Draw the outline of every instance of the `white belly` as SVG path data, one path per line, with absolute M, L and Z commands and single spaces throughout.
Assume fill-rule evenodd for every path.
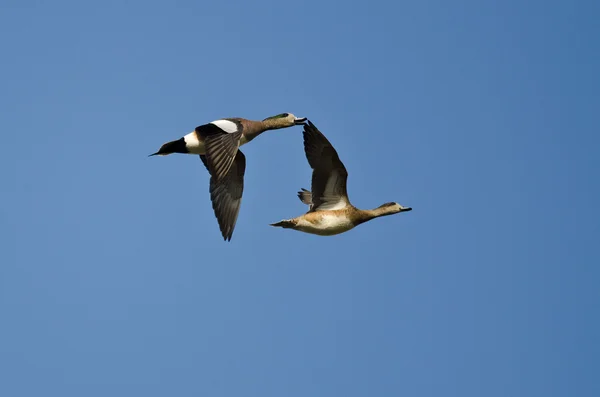
M 325 215 L 315 223 L 313 223 L 302 219 L 298 221 L 297 230 L 307 233 L 326 236 L 336 235 L 347 231 L 351 229 L 355 226 L 347 216 L 341 216 Z

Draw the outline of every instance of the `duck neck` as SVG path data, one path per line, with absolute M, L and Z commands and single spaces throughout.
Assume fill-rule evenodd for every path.
M 248 142 L 250 141 L 269 129 L 267 124 L 266 126 L 264 122 L 248 120 L 244 122 L 244 136 Z
M 390 215 L 394 213 L 389 210 L 389 208 L 383 207 L 378 207 L 378 208 L 366 210 L 362 210 L 361 212 L 360 223 L 363 223 L 382 216 Z
M 283 128 L 290 127 L 290 125 L 289 121 L 285 118 L 277 118 L 273 119 L 267 119 L 260 122 L 263 126 L 265 131 L 268 130 L 280 129 Z
M 266 131 L 289 127 L 285 119 L 268 119 L 263 121 L 248 121 L 244 127 L 244 134 L 247 140 L 250 141 L 255 138 L 259 135 Z

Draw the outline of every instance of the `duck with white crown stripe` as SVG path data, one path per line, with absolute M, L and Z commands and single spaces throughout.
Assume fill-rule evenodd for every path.
M 265 131 L 291 127 L 297 125 L 302 125 L 306 122 L 307 118 L 299 118 L 290 113 L 283 113 L 259 121 L 237 118 L 229 118 L 221 119 L 196 127 L 194 131 L 177 140 L 163 144 L 158 151 L 149 156 L 159 155 L 164 156 L 175 153 L 194 154 L 198 155 L 210 173 L 210 192 L 213 209 L 219 225 L 224 240 L 230 241 L 233 233 L 239 212 L 242 198 L 246 162 L 244 154 L 238 148 L 249 142 Z

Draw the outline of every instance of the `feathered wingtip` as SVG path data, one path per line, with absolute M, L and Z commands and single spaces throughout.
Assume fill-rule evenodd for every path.
M 302 188 L 301 187 L 301 191 L 298 192 L 297 195 L 301 202 L 307 205 L 312 205 L 312 193 L 306 189 Z

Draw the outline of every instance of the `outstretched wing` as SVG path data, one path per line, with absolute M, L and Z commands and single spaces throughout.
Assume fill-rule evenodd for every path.
M 198 135 L 204 139 L 205 151 L 208 169 L 211 175 L 220 180 L 228 175 L 229 170 L 233 163 L 240 144 L 240 140 L 243 133 L 243 126 L 237 119 L 222 119 L 197 127 L 195 130 Z
M 313 170 L 311 192 L 312 204 L 311 211 L 324 210 L 333 210 L 342 209 L 350 204 L 348 199 L 346 186 L 348 174 L 336 151 L 324 135 L 317 128 L 309 120 L 303 131 L 305 152 L 309 164 Z
M 224 240 L 230 241 L 233 233 L 240 209 L 243 192 L 246 161 L 245 156 L 242 152 L 238 150 L 234 160 L 227 174 L 222 179 L 218 180 L 211 175 L 209 188 L 213 209 L 219 225 Z M 208 170 L 209 166 L 208 158 L 204 155 L 199 156 Z

